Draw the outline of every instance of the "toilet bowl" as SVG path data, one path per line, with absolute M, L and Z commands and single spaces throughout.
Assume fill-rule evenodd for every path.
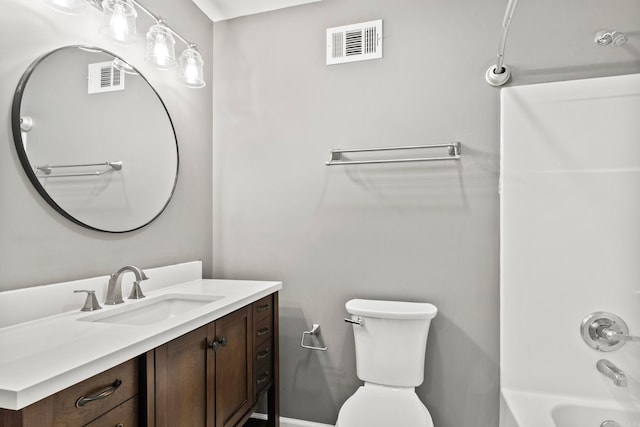
M 416 394 L 414 388 L 396 389 L 389 387 L 365 383 L 345 402 L 340 411 L 336 427 L 433 427 L 432 419 L 428 411 Z
M 427 340 L 430 323 L 437 313 L 437 308 L 431 304 L 408 302 L 355 299 L 346 302 L 346 308 L 351 317 L 348 321 L 352 322 L 355 342 L 357 375 L 364 383 L 343 405 L 339 412 L 336 427 L 433 427 L 432 419 L 427 409 L 415 393 L 415 388 L 424 381 L 424 364 Z

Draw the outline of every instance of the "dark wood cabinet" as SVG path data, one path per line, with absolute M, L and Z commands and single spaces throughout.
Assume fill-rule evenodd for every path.
M 268 394 L 268 427 L 279 427 L 278 383 L 276 363 L 278 356 L 276 348 L 277 322 L 273 320 L 277 315 L 277 294 L 271 295 L 146 353 L 147 389 L 146 425 L 160 427 L 186 426 L 193 427 L 230 427 L 243 426 L 255 409 L 256 402 L 264 394 Z
M 153 359 L 154 366 L 155 396 L 148 396 L 150 408 L 154 407 L 155 427 L 187 426 L 192 427 L 224 427 L 235 426 L 254 404 L 251 333 L 252 329 L 252 307 L 245 307 L 211 323 L 167 343 L 148 353 L 147 357 L 149 361 Z

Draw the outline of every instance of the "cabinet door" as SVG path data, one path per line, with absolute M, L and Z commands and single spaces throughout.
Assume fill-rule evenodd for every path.
M 215 397 L 212 385 L 215 366 L 215 354 L 207 348 L 208 336 L 213 335 L 214 327 L 211 323 L 195 330 L 155 349 L 155 375 L 156 387 L 155 392 L 156 426 L 163 427 L 187 426 L 192 427 L 214 427 L 213 404 Z
M 216 427 L 223 427 L 234 426 L 250 409 L 253 404 L 254 397 L 253 382 L 253 371 L 252 310 L 250 306 L 234 312 L 220 319 L 215 322 L 215 334 L 217 342 L 225 342 L 216 350 L 216 373 L 215 377 L 216 393 Z

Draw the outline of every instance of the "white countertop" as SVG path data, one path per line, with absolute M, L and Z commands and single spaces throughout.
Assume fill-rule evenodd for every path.
M 125 304 L 134 304 L 165 294 L 217 295 L 224 298 L 154 324 L 137 326 L 111 323 L 81 321 L 77 319 L 93 314 L 77 310 L 0 329 L 0 408 L 19 410 L 37 401 L 126 361 L 251 303 L 283 288 L 281 282 L 200 279 L 181 284 L 167 287 L 147 293 L 147 298 L 137 301 L 125 300 Z M 100 312 L 117 309 L 123 305 L 105 306 Z

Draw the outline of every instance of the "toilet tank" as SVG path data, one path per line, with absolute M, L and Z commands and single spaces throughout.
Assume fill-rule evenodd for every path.
M 353 324 L 356 355 L 357 375 L 362 381 L 396 387 L 417 387 L 424 381 L 424 367 L 426 346 L 430 322 L 437 314 L 437 309 L 433 304 L 411 302 L 353 299 L 346 303 L 346 309 L 353 320 L 362 319 L 362 325 Z

